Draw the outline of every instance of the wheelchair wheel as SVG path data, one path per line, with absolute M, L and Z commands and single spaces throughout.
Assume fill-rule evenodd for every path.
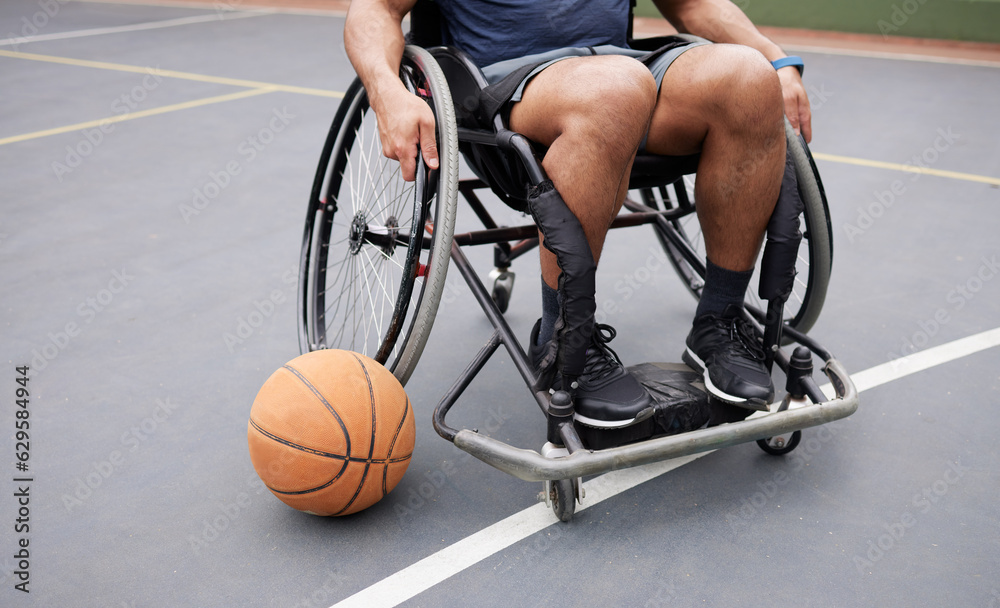
M 416 182 L 404 182 L 397 162 L 383 156 L 375 113 L 371 111 L 365 90 L 357 78 L 345 94 L 326 140 L 311 194 L 300 261 L 299 284 L 299 335 L 301 352 L 334 347 L 362 353 L 387 366 L 404 385 L 414 369 L 433 325 L 448 269 L 457 200 L 458 164 L 457 129 L 451 97 L 443 73 L 430 55 L 421 48 L 406 46 L 399 76 L 410 91 L 425 99 L 436 115 L 439 170 L 427 170 L 419 156 Z
M 803 240 L 799 250 L 794 287 L 784 309 L 785 319 L 791 327 L 806 333 L 817 320 L 825 300 L 832 264 L 832 229 L 826 197 L 821 180 L 807 146 L 794 132 L 786 119 L 786 141 L 796 169 L 800 192 L 805 208 L 800 220 Z M 644 205 L 660 209 L 689 209 L 690 213 L 670 222 L 675 231 L 700 260 L 705 260 L 705 245 L 693 204 L 693 176 L 688 176 L 674 184 L 675 195 L 671 197 L 665 187 L 640 191 Z M 691 264 L 687 257 L 657 229 L 657 235 L 671 263 L 687 288 L 696 298 L 700 297 L 704 282 L 704 262 L 699 267 Z M 761 310 L 766 310 L 766 306 L 757 295 L 756 288 L 759 282 L 760 257 L 745 301 Z
M 794 450 L 801 441 L 802 431 L 795 431 L 791 434 L 787 443 L 785 443 L 783 438 L 771 438 L 761 439 L 757 441 L 758 446 L 766 453 L 772 455 L 784 455 Z
M 563 479 L 550 482 L 550 501 L 553 512 L 560 521 L 565 522 L 571 521 L 575 513 L 576 501 L 576 493 L 573 479 Z

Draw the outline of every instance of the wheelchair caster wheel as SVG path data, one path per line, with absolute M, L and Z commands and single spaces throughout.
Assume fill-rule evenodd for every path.
M 763 439 L 757 441 L 758 446 L 765 452 L 772 455 L 783 455 L 788 453 L 795 449 L 801 440 L 802 431 L 794 431 L 793 433 L 780 436 Z
M 565 522 L 570 522 L 575 512 L 576 494 L 574 480 L 570 479 L 565 479 L 548 482 L 548 497 L 553 512 L 560 521 Z
M 495 269 L 489 273 L 493 281 L 491 296 L 501 313 L 506 313 L 509 304 L 515 277 L 515 273 L 505 270 Z

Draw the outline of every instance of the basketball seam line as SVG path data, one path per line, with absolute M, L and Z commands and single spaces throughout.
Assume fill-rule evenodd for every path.
M 350 508 L 356 500 L 365 484 L 371 466 L 371 462 L 374 451 L 376 434 L 376 420 L 374 392 L 370 377 L 363 361 L 354 353 L 350 353 L 352 357 L 356 360 L 364 374 L 368 389 L 370 404 L 372 415 L 372 431 L 368 457 L 361 479 L 351 499 L 341 510 L 334 514 L 334 516 L 340 515 Z M 350 455 L 350 449 L 347 454 Z
M 340 426 L 345 438 L 347 455 L 350 456 L 350 436 L 345 424 L 320 391 L 298 370 L 285 363 L 283 367 L 288 370 L 302 382 L 304 386 L 313 393 L 330 413 Z M 293 492 L 286 492 L 267 486 L 272 492 L 289 495 L 306 494 L 321 490 L 335 483 L 346 471 L 351 461 L 346 459 L 339 471 L 326 483 L 316 487 L 301 491 Z M 266 436 L 270 436 L 274 440 L 298 450 L 326 457 L 333 457 L 316 450 L 295 444 L 266 431 L 251 419 L 251 424 L 260 432 Z
M 283 367 L 293 373 L 320 401 L 324 406 L 332 415 L 339 425 L 344 434 L 346 443 L 346 452 L 349 456 L 351 452 L 351 440 L 349 432 L 339 415 L 322 394 L 301 372 L 287 364 L 286 363 Z
M 330 486 L 342 475 L 350 462 L 365 462 L 371 464 L 379 464 L 386 465 L 399 463 L 411 459 L 411 455 L 402 458 L 369 460 L 347 457 L 326 453 L 290 442 L 275 435 L 261 428 L 252 418 L 249 423 L 260 433 L 291 448 L 336 460 L 344 459 L 344 465 L 335 477 L 320 486 L 298 491 L 287 491 L 277 489 L 265 483 L 266 488 L 277 494 L 290 495 L 302 495 L 318 491 Z
M 412 456 L 397 458 L 376 459 L 352 457 L 325 452 L 295 443 L 274 434 L 262 428 L 251 417 L 250 422 L 252 426 L 265 436 L 286 446 L 315 455 L 334 460 L 344 460 L 348 462 L 355 463 L 366 462 L 374 464 L 391 464 L 405 461 Z
M 407 396 L 404 411 L 399 424 L 392 439 L 386 456 L 391 458 L 396 440 L 397 440 L 405 422 L 408 412 L 409 414 L 410 403 Z M 382 490 L 383 496 L 388 494 L 387 484 L 388 466 L 386 466 L 383 470 Z

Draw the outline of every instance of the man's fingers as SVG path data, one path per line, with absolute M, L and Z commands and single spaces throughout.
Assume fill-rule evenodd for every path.
M 799 111 L 798 116 L 801 133 L 807 143 L 811 143 L 811 112 L 807 96 L 799 99 Z
M 410 144 L 397 152 L 397 159 L 399 163 L 402 176 L 405 181 L 410 182 L 415 180 L 416 166 L 416 156 L 418 152 L 417 146 Z
M 800 134 L 800 123 L 799 108 L 796 99 L 785 99 L 785 114 L 792 126 L 796 134 Z
M 436 170 L 439 166 L 438 154 L 435 138 L 431 138 L 428 140 L 424 140 L 421 145 L 421 149 L 424 161 L 426 165 L 429 169 Z
M 384 110 L 380 116 L 379 132 L 383 145 L 383 155 L 399 162 L 401 175 L 405 181 L 414 181 L 417 167 L 417 154 L 422 155 L 425 165 L 431 169 L 438 169 L 439 163 L 435 135 L 435 122 L 433 113 L 427 103 L 408 92 L 388 106 L 392 110 Z
M 436 141 L 435 127 L 433 114 L 428 111 L 428 116 L 421 121 L 419 130 L 420 140 L 420 149 L 425 163 L 429 169 L 435 170 L 439 168 L 438 151 Z

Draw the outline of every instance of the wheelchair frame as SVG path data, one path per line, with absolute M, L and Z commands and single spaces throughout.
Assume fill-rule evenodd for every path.
M 850 416 L 858 407 L 857 391 L 844 367 L 816 342 L 783 321 L 783 299 L 770 299 L 767 311 L 749 308 L 754 322 L 762 323 L 769 370 L 773 362 L 786 373 L 786 397 L 768 410 L 739 421 L 606 449 L 587 449 L 574 426 L 572 400 L 567 393 L 547 391 L 503 315 L 507 301 L 489 292 L 460 248 L 471 245 L 494 244 L 497 270 L 506 269 L 511 261 L 538 246 L 537 225 L 499 228 L 474 191 L 490 186 L 480 179 L 464 180 L 427 172 L 427 183 L 433 185 L 435 180 L 452 179 L 486 229 L 451 236 L 450 257 L 495 330 L 434 410 L 433 425 L 437 433 L 456 446 L 492 466 L 526 481 L 546 481 L 545 494 L 557 516 L 565 522 L 572 518 L 576 500 L 581 498 L 579 478 L 752 441 L 771 454 L 788 453 L 798 444 L 802 429 Z M 468 429 L 454 429 L 446 423 L 448 412 L 502 344 L 546 417 L 548 442 L 541 452 L 512 446 Z M 692 212 L 690 207 L 662 210 L 630 200 L 624 213 L 613 222 L 611 229 L 648 224 L 654 228 L 675 263 L 687 264 L 696 274 L 704 275 L 704 264 L 685 239 L 669 222 Z M 457 142 L 494 148 L 516 161 L 532 186 L 547 179 L 529 141 L 522 136 L 507 130 L 496 120 L 492 131 L 462 126 L 462 104 L 453 106 L 458 113 Z M 315 288 L 317 272 L 326 272 L 308 264 L 316 250 L 311 235 L 325 202 L 319 199 L 329 151 L 325 149 L 314 188 L 314 198 L 307 221 L 300 273 L 300 342 L 304 351 L 327 346 L 310 342 L 309 287 Z M 444 75 L 432 54 L 416 47 L 407 47 L 407 57 L 423 72 L 440 72 L 435 78 L 440 81 Z M 812 353 L 820 357 L 835 396 L 827 399 L 812 377 Z M 365 243 L 385 248 L 405 241 L 399 233 L 369 233 L 367 224 L 363 229 Z M 424 241 L 420 230 L 411 228 L 408 247 L 426 250 L 435 246 Z M 790 357 L 780 346 L 786 338 L 800 345 Z M 428 206 L 428 199 L 417 197 L 415 207 Z M 684 197 L 683 186 L 674 185 L 677 198 Z M 450 93 L 441 96 L 442 104 L 451 105 Z M 455 119 L 439 116 L 439 139 L 442 135 L 441 122 Z M 408 367 L 400 380 L 405 382 L 413 367 Z M 455 57 L 438 51 L 438 58 Z

